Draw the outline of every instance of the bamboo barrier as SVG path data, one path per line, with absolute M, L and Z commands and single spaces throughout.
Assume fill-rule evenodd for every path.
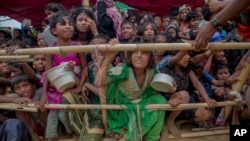
M 207 136 L 222 135 L 224 134 L 227 135 L 229 134 L 229 129 L 224 129 L 220 130 L 215 130 L 211 131 L 213 130 L 208 131 L 192 132 L 183 133 L 182 132 L 181 137 L 176 137 L 170 134 L 169 138 L 172 139 L 181 138 L 185 138 L 198 137 Z
M 32 106 L 20 105 L 12 103 L 0 103 L 0 109 L 11 110 L 21 111 L 32 112 L 38 112 L 38 109 L 37 108 Z
M 124 105 L 113 105 L 89 104 L 46 104 L 45 107 L 49 109 L 107 109 L 119 110 L 126 109 L 128 108 Z M 169 110 L 167 111 L 186 109 L 190 109 L 202 107 L 208 107 L 208 104 L 206 103 L 191 103 L 187 104 L 181 104 L 174 108 L 168 104 L 151 104 L 146 106 L 145 109 L 152 110 Z M 32 112 L 37 112 L 37 107 L 33 106 L 33 104 L 24 105 L 20 105 L 12 103 L 0 103 L 0 109 L 20 110 L 26 110 Z M 225 101 L 221 102 L 217 102 L 216 108 L 217 107 L 218 107 L 230 105 L 237 105 L 240 103 L 238 103 L 234 101 Z M 245 101 L 242 101 L 240 104 L 245 104 Z
M 124 105 L 109 105 L 91 104 L 48 104 L 44 107 L 51 109 L 110 109 L 117 110 L 126 109 L 128 108 Z M 191 103 L 187 104 L 181 104 L 174 108 L 168 104 L 151 104 L 145 107 L 145 109 L 152 110 L 168 110 L 168 111 L 186 109 L 190 109 L 204 107 L 208 107 L 208 104 L 206 103 Z M 224 101 L 222 102 L 217 102 L 217 105 L 215 106 L 219 107 L 229 105 L 235 105 L 240 104 L 234 101 Z M 245 104 L 245 101 L 244 101 L 240 103 L 243 104 Z
M 16 62 L 31 62 L 34 60 L 30 58 L 30 55 L 10 55 L 8 56 L 0 56 L 0 61 Z
M 104 44 L 100 45 L 86 45 L 70 46 L 56 47 L 36 48 L 17 49 L 14 54 L 23 55 L 27 55 L 48 54 L 60 54 L 75 53 L 88 52 L 92 52 L 95 48 L 99 51 L 127 51 L 148 50 L 193 50 L 193 49 L 190 43 L 149 43 L 145 44 L 119 44 L 111 46 L 107 44 L 105 46 Z M 237 43 L 231 42 L 233 43 L 209 43 L 205 49 L 236 49 L 237 46 L 237 49 L 250 49 L 250 43 Z M 7 55 L 6 51 L 4 50 L 0 50 L 0 55 Z

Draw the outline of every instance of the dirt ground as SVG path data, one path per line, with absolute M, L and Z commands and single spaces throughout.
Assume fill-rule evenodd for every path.
M 184 136 L 185 137 L 177 138 L 173 138 L 173 136 L 170 136 L 169 141 L 229 141 L 229 128 L 227 127 L 217 127 L 209 129 L 199 128 L 198 128 L 193 124 L 186 124 L 181 126 L 182 136 Z M 193 130 L 197 129 L 196 130 L 198 131 L 191 131 Z

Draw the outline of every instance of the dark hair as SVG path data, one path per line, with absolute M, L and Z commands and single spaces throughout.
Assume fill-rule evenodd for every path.
M 189 22 L 194 19 L 198 19 L 199 17 L 198 13 L 193 11 L 191 12 L 190 12 L 186 15 L 185 22 Z
M 97 35 L 92 38 L 91 42 L 95 39 L 102 39 L 106 40 L 106 44 L 107 43 L 111 40 L 110 39 L 107 35 L 101 33 Z
M 31 38 L 24 38 L 22 42 L 25 47 L 28 45 L 29 46 L 34 47 L 32 46 L 37 46 L 37 41 L 35 39 Z
M 179 14 L 179 7 L 175 7 L 171 8 L 169 13 L 170 17 L 174 18 L 175 17 Z
M 128 11 L 128 17 L 126 19 L 130 21 L 129 19 L 134 16 L 136 17 L 136 21 L 133 22 L 139 23 L 139 17 L 138 13 L 137 13 L 133 11 Z
M 157 29 L 156 25 L 152 22 L 146 22 L 142 24 L 138 27 L 138 34 L 139 36 L 143 36 L 143 34 L 145 30 L 148 25 L 151 25 L 153 29 L 155 34 L 157 34 Z
M 10 81 L 11 83 L 11 87 L 14 88 L 15 86 L 16 85 L 22 82 L 27 82 L 31 84 L 34 84 L 34 81 L 33 80 L 28 78 L 26 75 L 27 74 L 21 73 L 19 74 L 17 74 L 12 77 Z
M 202 69 L 203 71 L 204 67 L 202 64 L 199 64 L 195 65 L 191 64 L 192 68 L 192 70 Z
M 63 5 L 61 3 L 51 2 L 52 3 L 48 3 L 45 7 L 45 9 L 44 7 L 45 11 L 51 11 L 55 13 L 62 11 L 65 11 L 65 9 Z
M 73 36 L 72 38 L 73 40 L 77 39 L 78 35 L 78 31 L 76 27 L 76 21 L 79 14 L 83 13 L 85 14 L 96 23 L 97 23 L 93 13 L 89 10 L 87 9 L 85 9 L 81 7 L 75 7 L 77 8 L 73 8 L 70 10 L 70 14 L 73 19 L 75 31 Z M 87 40 L 90 41 L 93 36 L 91 31 L 88 32 Z
M 212 16 L 212 12 L 210 12 L 209 8 L 205 6 L 205 7 L 202 8 L 202 13 L 205 21 L 209 21 L 211 16 Z
M 133 28 L 131 29 L 136 30 L 135 24 L 132 22 L 128 20 L 125 20 L 121 23 L 121 27 L 126 24 L 128 24 Z
M 221 63 L 217 63 L 215 66 L 214 71 L 214 75 L 216 75 L 218 71 L 218 70 L 226 68 L 229 70 L 230 73 L 230 70 L 227 64 Z
M 10 62 L 7 64 L 16 68 L 18 68 L 22 70 L 23 70 L 23 69 L 20 63 L 14 62 Z
M 73 20 L 69 13 L 65 11 L 59 11 L 61 12 L 57 12 L 49 21 L 50 26 L 50 30 L 54 29 L 55 28 L 57 23 L 64 23 L 65 22 L 63 18 L 63 17 L 67 17 L 73 24 Z M 51 32 L 52 34 L 54 33 L 52 32 Z
M 144 43 L 146 42 L 143 36 L 135 36 L 131 41 L 130 39 L 131 43 L 138 44 Z M 150 60 L 149 60 L 147 68 L 153 69 L 155 67 L 155 63 L 153 53 L 152 51 L 148 51 L 150 52 Z M 125 63 L 132 67 L 131 60 L 131 56 L 133 52 L 134 51 L 128 51 L 127 55 L 125 59 Z
M 8 41 L 7 40 L 6 45 L 7 47 L 16 45 L 17 43 L 21 48 L 25 48 L 25 46 L 21 40 L 19 39 L 12 39 Z
M 179 28 L 174 24 L 170 24 L 165 28 L 165 32 L 169 32 L 169 31 L 171 28 L 175 30 L 176 34 L 176 38 L 175 38 L 172 36 L 174 39 L 175 40 L 179 38 Z
M 22 30 L 20 29 L 15 28 L 13 31 L 18 31 L 20 33 L 20 37 L 22 33 Z
M 168 41 L 167 36 L 165 32 L 160 32 L 156 34 L 155 37 L 155 42 L 158 36 L 163 36 L 165 38 L 166 42 Z
M 144 16 L 147 16 L 147 21 L 143 21 L 146 22 L 153 22 L 154 21 L 153 16 L 149 13 L 145 12 L 140 15 L 139 16 L 139 25 L 141 20 Z

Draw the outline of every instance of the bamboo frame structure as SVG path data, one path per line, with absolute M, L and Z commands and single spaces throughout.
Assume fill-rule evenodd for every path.
M 34 112 L 38 112 L 38 108 L 31 106 L 20 105 L 12 103 L 0 103 L 0 109 L 13 110 L 19 111 Z
M 229 134 L 229 129 L 224 129 L 220 130 L 211 130 L 207 131 L 193 132 L 183 133 L 182 132 L 181 137 L 178 137 L 172 136 L 170 133 L 169 137 L 170 139 L 181 138 L 187 138 L 196 137 L 209 136 L 216 135 L 220 135 L 227 134 L 225 135 Z
M 128 108 L 124 105 L 110 105 L 92 104 L 48 104 L 44 106 L 49 109 L 53 108 L 51 109 L 108 109 L 119 110 L 126 109 Z M 174 108 L 169 104 L 151 104 L 145 107 L 145 109 L 152 110 L 168 110 L 168 111 L 184 109 L 190 109 L 202 107 L 208 107 L 208 104 L 206 103 L 191 103 L 187 104 L 181 104 Z M 234 101 L 225 101 L 221 102 L 217 102 L 217 105 L 215 106 L 219 107 L 229 105 L 238 105 L 239 103 L 238 103 Z M 241 104 L 245 104 L 244 100 L 243 102 L 240 103 Z
M 91 52 L 96 49 L 99 51 L 127 51 L 148 50 L 194 50 L 191 44 L 189 43 L 149 43 L 145 44 L 118 44 L 113 46 L 107 45 L 109 44 L 103 45 L 105 44 L 99 45 L 83 45 L 71 46 L 55 47 L 37 48 L 17 49 L 14 54 L 23 55 L 29 55 L 50 54 L 59 54 L 76 53 L 87 52 Z M 219 50 L 224 49 L 235 49 L 236 45 L 238 49 L 250 49 L 250 43 L 235 43 L 231 42 L 233 43 L 209 43 L 207 47 L 203 49 L 215 49 Z M 0 50 L 0 55 L 8 55 L 5 50 Z
M 30 58 L 30 55 L 8 55 L 10 56 L 6 55 L 8 56 L 0 56 L 0 61 L 16 62 L 31 62 L 34 60 Z

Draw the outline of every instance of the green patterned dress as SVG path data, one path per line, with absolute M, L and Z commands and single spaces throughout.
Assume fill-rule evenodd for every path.
M 164 123 L 165 112 L 158 110 L 146 110 L 145 107 L 150 104 L 166 104 L 165 98 L 159 94 L 149 85 L 152 80 L 154 75 L 159 72 L 155 69 L 146 69 L 146 75 L 142 89 L 139 87 L 136 81 L 132 68 L 125 64 L 113 68 L 108 71 L 108 81 L 107 104 L 111 104 L 126 105 L 127 109 L 125 110 L 108 110 L 108 129 L 107 134 L 117 133 L 121 135 L 129 141 L 137 141 L 141 140 L 148 141 L 154 141 L 158 139 Z

